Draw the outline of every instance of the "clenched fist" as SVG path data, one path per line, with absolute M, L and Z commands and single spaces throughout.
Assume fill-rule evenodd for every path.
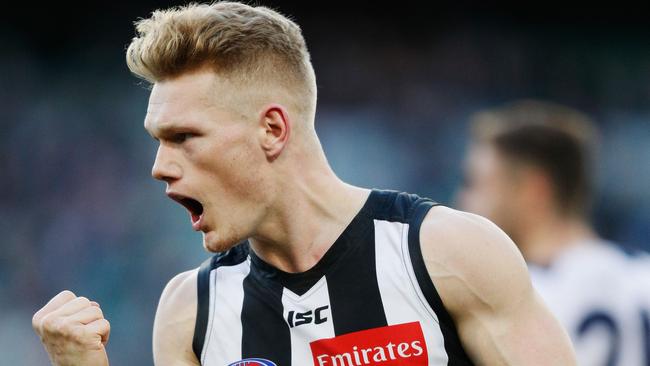
M 53 365 L 58 366 L 105 366 L 109 364 L 105 349 L 110 333 L 110 324 L 104 317 L 98 304 L 83 297 L 78 297 L 70 291 L 65 290 L 53 298 L 33 316 L 32 325 L 35 331 L 40 337 Z

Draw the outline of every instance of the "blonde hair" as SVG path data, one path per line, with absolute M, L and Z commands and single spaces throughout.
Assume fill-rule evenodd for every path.
M 573 108 L 552 102 L 532 99 L 524 99 L 511 102 L 495 108 L 481 111 L 470 117 L 472 137 L 478 141 L 488 141 L 504 133 L 525 126 L 538 126 L 558 130 L 571 136 L 576 139 L 587 148 L 596 149 L 599 139 L 599 134 L 592 119 L 584 113 Z
M 250 86 L 251 92 L 258 93 L 266 87 L 274 88 L 273 94 L 277 95 L 277 87 L 284 89 L 283 95 L 289 95 L 299 112 L 314 113 L 316 100 L 316 82 L 308 51 L 300 29 L 297 24 L 275 11 L 261 6 L 254 7 L 236 2 L 216 2 L 211 4 L 192 4 L 153 12 L 151 18 L 136 21 L 137 36 L 133 38 L 126 52 L 127 65 L 134 74 L 152 83 L 174 78 L 184 73 L 194 71 L 207 66 L 220 76 L 240 86 Z

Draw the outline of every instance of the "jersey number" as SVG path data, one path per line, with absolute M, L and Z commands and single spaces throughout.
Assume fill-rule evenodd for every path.
M 604 311 L 593 311 L 586 316 L 580 323 L 577 329 L 577 334 L 578 338 L 583 338 L 590 329 L 603 329 L 608 332 L 610 340 L 610 348 L 608 352 L 605 365 L 608 366 L 616 366 L 619 358 L 621 343 L 621 333 L 618 324 L 612 315 Z M 642 335 L 642 344 L 646 366 L 650 366 L 650 313 L 646 310 L 641 310 L 639 314 L 641 322 L 640 323 Z

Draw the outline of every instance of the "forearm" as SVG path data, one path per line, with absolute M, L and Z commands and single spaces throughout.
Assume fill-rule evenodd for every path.
M 52 350 L 46 349 L 52 366 L 77 366 L 81 365 L 96 366 L 109 366 L 109 361 L 106 353 L 104 349 L 93 352 L 87 352 L 83 354 L 76 354 L 68 355 Z

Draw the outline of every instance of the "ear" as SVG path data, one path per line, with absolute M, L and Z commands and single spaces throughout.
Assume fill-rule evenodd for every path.
M 291 121 L 287 112 L 286 108 L 278 104 L 270 104 L 263 108 L 260 114 L 259 121 L 260 125 L 261 139 L 260 143 L 262 148 L 266 155 L 268 161 L 273 161 L 279 156 L 287 145 L 292 130 Z
M 545 172 L 537 168 L 529 167 L 525 169 L 524 176 L 522 180 L 524 190 L 524 194 L 528 203 L 529 207 L 534 207 L 534 209 L 545 209 L 555 201 L 553 185 L 549 176 Z

